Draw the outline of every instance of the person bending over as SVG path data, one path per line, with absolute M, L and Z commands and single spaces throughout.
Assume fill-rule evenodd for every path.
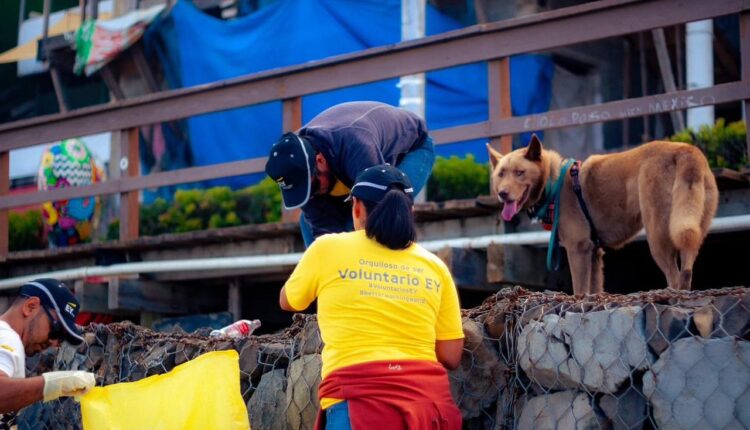
M 353 230 L 349 204 L 345 200 L 358 174 L 367 167 L 386 163 L 399 168 L 408 176 L 413 186 L 415 196 L 424 187 L 431 172 L 435 159 L 434 147 L 423 119 L 409 111 L 378 102 L 350 102 L 337 105 L 322 112 L 296 133 L 286 133 L 272 146 L 265 169 L 267 174 L 280 186 L 285 209 L 302 208 L 303 214 L 300 220 L 300 227 L 306 248 L 321 234 Z

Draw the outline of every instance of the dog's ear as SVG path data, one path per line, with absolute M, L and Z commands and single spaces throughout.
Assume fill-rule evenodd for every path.
M 486 144 L 489 156 L 490 163 L 491 167 L 493 170 L 503 156 L 500 152 L 496 150 L 488 143 L 489 144 Z
M 531 161 L 540 161 L 542 157 L 542 144 L 536 134 L 532 134 L 532 136 L 527 147 L 526 151 L 524 155 L 525 158 Z

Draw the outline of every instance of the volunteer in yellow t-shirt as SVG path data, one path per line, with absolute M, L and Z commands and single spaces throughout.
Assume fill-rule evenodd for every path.
M 461 416 L 450 395 L 446 368 L 453 369 L 459 365 L 463 347 L 463 335 L 457 292 L 449 271 L 440 259 L 414 242 L 416 233 L 412 210 L 412 188 L 404 172 L 388 165 L 378 165 L 367 169 L 358 175 L 351 192 L 354 232 L 323 235 L 306 251 L 279 295 L 282 309 L 293 311 L 305 310 L 317 297 L 320 332 L 325 345 L 322 354 L 322 383 L 320 387 L 321 406 L 326 412 L 319 415 L 319 421 L 327 421 L 327 428 L 342 429 L 360 423 L 370 428 L 419 428 L 426 423 L 443 422 L 442 428 L 460 428 Z

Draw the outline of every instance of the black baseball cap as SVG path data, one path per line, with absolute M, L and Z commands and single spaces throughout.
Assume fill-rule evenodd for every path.
M 291 132 L 283 135 L 271 148 L 265 170 L 269 177 L 278 183 L 282 194 L 283 204 L 286 209 L 293 209 L 304 206 L 310 198 L 311 190 L 311 182 L 315 160 L 315 153 L 308 140 Z
M 75 319 L 80 310 L 79 303 L 72 293 L 64 283 L 55 279 L 47 278 L 33 280 L 23 285 L 20 290 L 19 295 L 25 297 L 38 297 L 43 307 L 51 312 L 55 312 L 64 330 L 64 337 L 66 341 L 74 345 L 80 344 L 83 340 L 82 331 L 75 325 Z
M 362 199 L 374 202 L 379 202 L 391 188 L 398 188 L 405 192 L 408 196 L 412 197 L 414 191 L 407 175 L 397 168 L 386 164 L 369 167 L 359 173 L 351 190 L 350 196 L 347 200 L 353 196 Z

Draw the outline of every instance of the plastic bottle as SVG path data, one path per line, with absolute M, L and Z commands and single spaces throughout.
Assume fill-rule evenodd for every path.
M 246 320 L 239 320 L 227 326 L 220 329 L 211 331 L 209 335 L 213 337 L 222 336 L 232 337 L 236 338 L 250 336 L 255 330 L 261 326 L 261 321 L 257 319 L 253 320 Z

